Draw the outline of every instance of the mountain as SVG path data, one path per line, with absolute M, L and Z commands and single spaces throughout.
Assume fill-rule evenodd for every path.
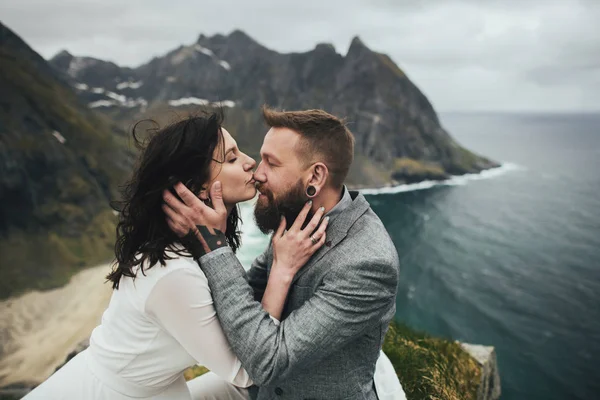
M 0 298 L 7 297 L 26 288 L 46 288 L 64 283 L 73 272 L 82 266 L 110 259 L 114 242 L 115 218 L 108 202 L 118 196 L 117 186 L 131 169 L 132 155 L 127 149 L 125 133 L 103 116 L 94 113 L 79 99 L 66 78 L 62 76 L 8 27 L 0 24 L 0 201 L 2 205 L 0 212 Z
M 128 149 L 125 131 L 135 120 L 148 116 L 163 122 L 179 113 L 192 112 L 199 107 L 220 105 L 226 109 L 226 124 L 244 150 L 256 157 L 266 129 L 258 109 L 264 104 L 285 109 L 322 108 L 346 119 L 356 138 L 356 158 L 347 182 L 353 186 L 380 186 L 393 183 L 445 178 L 449 175 L 480 171 L 498 164 L 463 148 L 444 130 L 430 102 L 388 56 L 372 51 L 358 38 L 354 38 L 346 55 L 340 55 L 331 44 L 319 44 L 309 52 L 282 54 L 266 48 L 239 30 L 227 35 L 201 36 L 191 45 L 181 46 L 136 68 L 121 67 L 113 63 L 88 57 L 78 57 L 63 51 L 47 62 L 6 26 L 0 24 L 0 196 L 3 206 L 0 212 L 1 298 L 31 287 L 52 287 L 63 283 L 77 268 L 112 258 L 115 218 L 108 205 L 110 200 L 118 197 L 117 186 L 131 170 L 133 155 Z
M 321 108 L 346 119 L 356 138 L 356 157 L 348 181 L 353 186 L 379 186 L 391 183 L 410 183 L 430 179 L 444 179 L 452 175 L 478 172 L 499 165 L 460 146 L 441 125 L 433 106 L 402 70 L 386 55 L 370 50 L 357 36 L 353 40 L 346 55 L 340 55 L 331 44 L 319 44 L 309 52 L 282 54 L 268 49 L 238 29 L 229 35 L 201 36 L 191 45 L 181 46 L 136 68 L 116 68 L 114 64 L 83 57 L 75 57 L 62 52 L 49 62 L 68 79 L 88 105 L 127 127 L 137 119 L 150 116 L 162 122 L 173 116 L 172 110 L 187 112 L 201 106 L 213 106 L 219 104 L 227 109 L 226 125 L 246 152 L 256 157 L 266 129 L 259 111 L 263 104 L 286 110 Z

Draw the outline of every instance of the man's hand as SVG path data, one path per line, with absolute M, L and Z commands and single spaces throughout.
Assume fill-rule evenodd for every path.
M 222 196 L 221 183 L 217 181 L 211 187 L 210 194 L 214 208 L 207 206 L 186 187 L 180 182 L 173 187 L 183 202 L 178 199 L 166 189 L 163 193 L 163 198 L 165 202 L 162 207 L 166 215 L 167 223 L 171 230 L 179 236 L 184 244 L 196 259 L 218 248 L 226 245 L 225 235 L 227 216 L 227 211 Z

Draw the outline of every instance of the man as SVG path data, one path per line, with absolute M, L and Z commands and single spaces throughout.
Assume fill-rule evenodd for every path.
M 180 184 L 175 188 L 178 194 L 186 203 L 198 201 L 182 211 L 206 253 L 199 258 L 199 264 L 208 279 L 217 313 L 230 344 L 258 388 L 257 399 L 378 399 L 373 382 L 375 367 L 389 322 L 394 317 L 399 268 L 398 254 L 382 223 L 361 194 L 348 191 L 344 183 L 353 159 L 354 138 L 341 120 L 321 110 L 280 112 L 264 108 L 263 113 L 265 121 L 271 128 L 266 135 L 261 150 L 261 162 L 254 174 L 260 194 L 255 209 L 255 220 L 264 233 L 276 231 L 283 215 L 290 226 L 307 200 L 311 198 L 313 213 L 323 206 L 329 218 L 326 242 L 294 277 L 280 323 L 271 319 L 260 304 L 266 286 L 273 257 L 271 245 L 255 260 L 247 274 L 231 250 L 219 238 L 217 228 L 223 225 L 214 210 L 205 206 Z M 173 202 L 174 197 L 167 193 L 164 201 Z

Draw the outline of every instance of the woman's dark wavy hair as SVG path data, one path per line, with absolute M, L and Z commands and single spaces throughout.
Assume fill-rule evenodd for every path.
M 157 123 L 151 120 L 138 121 L 133 128 L 133 138 L 136 146 L 141 152 L 131 179 L 121 188 L 122 200 L 111 203 L 112 207 L 120 213 L 115 248 L 116 259 L 112 271 L 106 278 L 112 282 L 113 289 L 118 289 L 121 276 L 135 278 L 134 266 L 140 265 L 140 269 L 144 274 L 144 262 L 148 260 L 147 269 L 160 262 L 163 267 L 170 258 L 166 253 L 167 249 L 181 256 L 190 256 L 189 252 L 181 250 L 179 239 L 167 224 L 165 214 L 161 207 L 163 203 L 163 190 L 172 188 L 177 181 L 184 183 L 192 192 L 199 193 L 203 185 L 209 181 L 211 163 L 215 149 L 219 148 L 224 154 L 224 143 L 221 127 L 224 117 L 222 111 L 204 112 L 184 119 L 159 129 Z M 239 212 L 236 206 L 227 219 L 226 239 L 230 247 L 235 251 L 240 247 L 240 233 L 238 229 Z M 154 127 L 148 130 L 150 136 L 143 141 L 138 137 L 139 125 L 144 122 L 150 122 Z

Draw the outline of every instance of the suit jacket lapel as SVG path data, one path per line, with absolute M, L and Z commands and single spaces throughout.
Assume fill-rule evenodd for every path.
M 356 221 L 360 217 L 368 210 L 369 204 L 366 200 L 363 195 L 357 192 L 350 192 L 353 202 L 332 221 L 327 228 L 326 233 L 326 242 L 311 258 L 307 263 L 295 276 L 292 281 L 293 284 L 320 260 L 332 249 L 345 238 L 350 228 Z

